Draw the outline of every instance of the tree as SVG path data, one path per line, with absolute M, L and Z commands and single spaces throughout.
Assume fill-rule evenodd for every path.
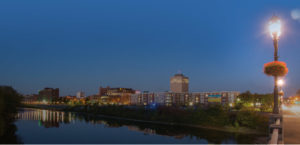
M 6 86 L 0 86 L 0 144 L 16 144 L 21 142 L 19 140 L 15 133 L 17 129 L 13 122 L 14 122 L 16 113 L 17 113 L 17 107 L 19 107 L 21 103 L 22 96 L 15 91 L 12 87 Z
M 254 100 L 253 94 L 249 91 L 247 91 L 245 92 L 240 94 L 238 97 L 243 104 L 250 103 L 252 103 Z
M 247 91 L 245 92 L 240 94 L 238 97 L 240 101 L 238 103 L 236 109 L 241 109 L 243 107 L 259 107 L 261 111 L 270 111 L 273 107 L 272 108 L 274 100 L 273 94 L 259 94 L 257 93 L 253 94 L 249 91 Z M 259 103 L 259 106 L 255 104 L 258 103 Z

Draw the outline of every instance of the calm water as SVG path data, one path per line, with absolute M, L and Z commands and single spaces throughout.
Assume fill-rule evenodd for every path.
M 176 126 L 157 125 L 116 120 L 97 117 L 90 115 L 83 115 L 75 113 L 54 111 L 37 109 L 26 109 L 18 114 L 18 119 L 15 123 L 17 127 L 17 134 L 23 143 L 35 144 L 36 143 L 49 143 L 51 144 L 60 143 L 125 143 L 129 144 L 136 143 L 161 143 L 165 144 L 172 143 L 230 143 L 232 144 L 237 143 L 253 143 L 253 141 L 257 139 L 257 136 L 253 135 L 234 134 L 222 132 L 203 129 L 199 129 Z

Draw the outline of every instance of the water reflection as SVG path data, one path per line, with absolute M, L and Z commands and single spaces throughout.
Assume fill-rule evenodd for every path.
M 238 143 L 257 143 L 258 135 L 248 135 L 229 133 L 212 130 L 204 129 L 193 128 L 178 126 L 173 126 L 152 124 L 139 122 L 134 122 L 130 121 L 113 119 L 94 115 L 90 115 L 79 113 L 64 112 L 47 110 L 35 109 L 25 109 L 25 111 L 18 113 L 17 118 L 20 120 L 36 120 L 39 126 L 43 126 L 45 128 L 60 128 L 60 124 L 70 124 L 76 126 L 76 123 L 86 122 L 88 124 L 97 125 L 101 125 L 107 128 L 127 128 L 128 131 L 126 133 L 130 134 L 132 132 L 141 132 L 147 137 L 151 138 L 154 136 L 164 136 L 173 138 L 175 141 L 171 143 L 177 143 L 176 141 L 185 140 L 189 143 L 191 141 L 198 143 L 213 143 L 222 144 L 229 143 L 233 144 Z M 161 140 L 155 141 L 152 143 L 161 143 Z M 145 143 L 142 139 L 140 143 Z M 128 134 L 124 134 L 125 137 Z M 104 143 L 99 141 L 98 143 Z M 42 143 L 47 143 L 46 141 Z M 122 141 L 118 143 L 123 143 Z M 127 143 L 131 143 L 130 141 Z M 179 143 L 183 142 L 178 142 Z
M 60 123 L 64 123 L 67 124 L 75 120 L 75 114 L 62 112 L 60 111 L 47 110 L 35 109 L 25 109 L 25 111 L 21 112 L 18 113 L 16 117 L 20 120 L 37 120 L 39 125 L 39 126 L 43 126 L 47 128 L 55 127 L 58 128 Z

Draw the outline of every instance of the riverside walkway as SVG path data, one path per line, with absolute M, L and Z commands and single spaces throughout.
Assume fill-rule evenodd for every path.
M 284 132 L 284 143 L 287 144 L 300 144 L 300 110 L 300 106 L 292 106 L 284 109 L 283 114 L 284 122 L 283 120 Z

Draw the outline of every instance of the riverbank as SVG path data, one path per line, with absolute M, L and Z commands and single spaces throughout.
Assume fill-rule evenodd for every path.
M 97 144 L 101 143 L 106 144 L 115 144 L 119 143 L 132 144 L 206 144 L 261 144 L 266 143 L 265 140 L 261 140 L 262 136 L 263 135 L 251 134 L 231 133 L 227 132 L 191 127 L 173 125 L 169 125 L 149 123 L 130 121 L 120 119 L 106 118 L 91 114 L 50 110 L 31 108 L 20 108 L 17 121 L 15 124 L 18 129 L 18 134 L 22 139 L 25 144 L 41 144 L 45 143 L 54 144 L 60 143 L 61 144 Z
M 122 120 L 137 122 L 144 123 L 156 124 L 163 125 L 183 126 L 197 128 L 207 129 L 219 131 L 226 132 L 235 133 L 250 134 L 254 134 L 263 135 L 266 134 L 252 129 L 240 127 L 241 128 L 227 127 L 212 127 L 210 126 L 194 125 L 180 123 L 164 122 L 158 121 L 154 121 L 140 120 L 127 118 L 111 116 L 104 115 L 98 114 L 95 115 L 98 117 L 113 119 Z M 83 114 L 92 115 L 89 113 L 83 113 Z M 96 114 L 91 114 L 94 115 Z M 83 112 L 79 112 L 81 113 Z
M 18 111 L 18 109 L 17 109 L 20 105 L 21 104 L 22 96 L 15 90 L 11 87 L 7 86 L 0 86 L 0 144 L 20 144 L 22 143 L 18 137 L 18 135 L 16 133 L 16 128 L 15 124 L 14 124 L 16 120 L 15 117 Z
M 188 110 L 189 111 L 174 109 L 176 110 L 171 110 L 174 108 L 161 108 L 154 110 L 146 110 L 142 108 L 127 108 L 116 106 L 103 107 L 91 106 L 79 106 L 57 105 L 26 105 L 22 107 L 32 108 L 47 109 L 53 110 L 75 112 L 81 114 L 89 115 L 93 115 L 104 118 L 129 121 L 143 123 L 156 124 L 165 125 L 182 126 L 207 129 L 225 132 L 247 134 L 254 134 L 265 135 L 266 133 L 263 128 L 255 129 L 239 125 L 237 122 L 231 123 L 234 120 L 227 120 L 231 117 L 240 118 L 245 121 L 250 118 L 249 114 L 240 115 L 223 112 L 217 112 L 221 110 L 216 110 L 216 108 L 211 108 L 214 110 L 204 110 L 206 111 L 213 112 L 211 113 L 201 114 L 199 110 L 194 111 Z M 267 124 L 264 119 L 261 123 L 263 122 Z M 212 115 L 212 117 L 208 117 L 208 115 Z M 235 126 L 231 125 L 233 124 L 238 124 Z M 203 117 L 209 119 L 203 119 Z M 223 118 L 225 120 L 219 120 Z M 252 125 L 259 122 L 255 122 Z

